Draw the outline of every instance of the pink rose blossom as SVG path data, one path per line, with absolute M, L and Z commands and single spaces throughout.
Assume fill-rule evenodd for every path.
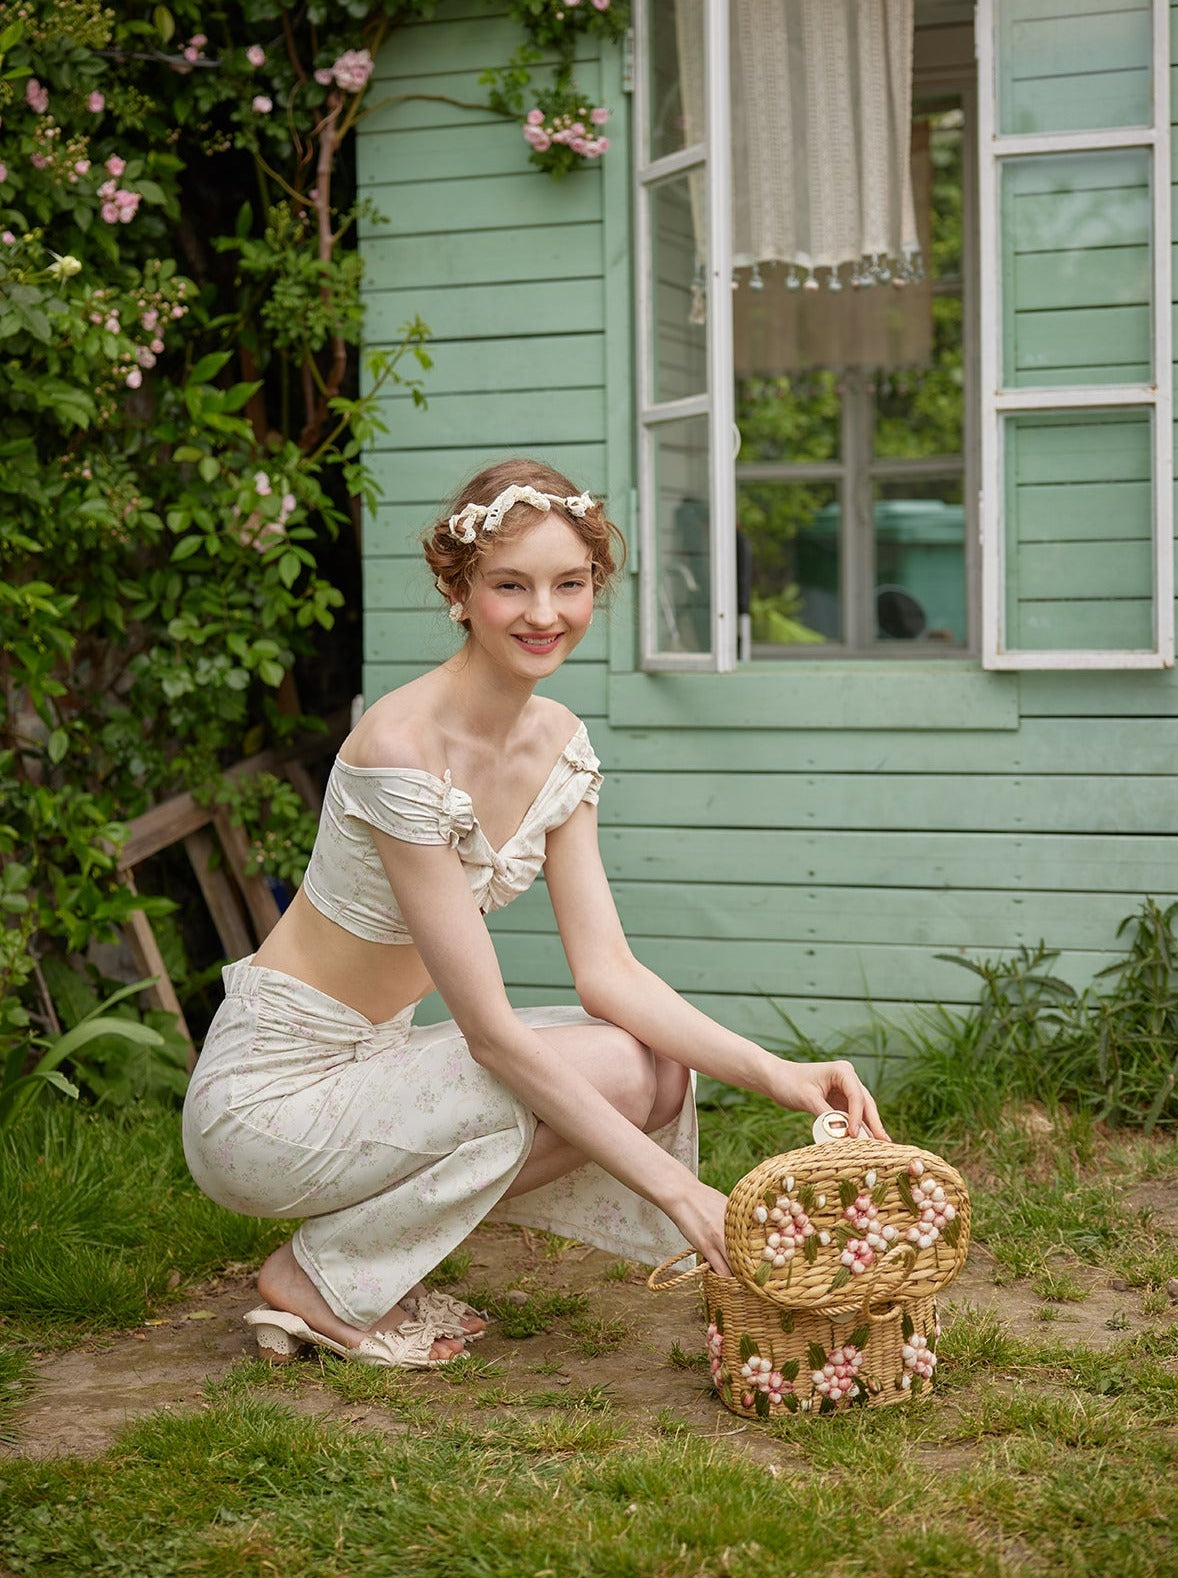
M 246 53 L 246 59 L 250 66 L 256 68 L 260 67 L 265 64 L 266 56 L 264 48 L 256 43 L 247 48 Z
M 8 178 L 7 166 L 0 162 L 0 184 L 3 184 Z
M 142 313 L 140 321 L 142 326 L 146 331 L 151 332 L 156 328 L 159 320 L 159 314 L 157 308 L 152 308 Z
M 536 107 L 527 112 L 526 120 L 529 125 L 536 126 L 542 125 L 544 120 L 544 115 L 542 110 Z
M 114 201 L 121 210 L 130 208 L 133 212 L 137 207 L 140 200 L 139 194 L 120 188 L 114 193 Z
M 87 174 L 91 166 L 88 159 L 78 159 L 74 165 L 74 169 L 78 175 L 82 175 Z
M 46 168 L 50 162 L 49 158 L 45 154 L 39 153 L 33 153 L 30 157 L 30 161 L 35 169 L 42 170 Z
M 48 90 L 34 77 L 29 79 L 26 84 L 25 97 L 27 105 L 37 114 L 45 114 L 48 108 L 49 102 Z
M 127 386 L 132 389 L 138 389 L 142 383 L 142 372 L 138 367 L 134 367 L 127 373 L 125 382 Z
M 541 152 L 547 150 L 551 145 L 551 139 L 547 133 L 537 127 L 527 126 L 523 128 L 523 135 L 532 148 Z
M 140 366 L 148 369 L 155 365 L 156 357 L 152 351 L 144 347 L 139 347 L 136 352 L 136 358 Z
M 603 12 L 609 8 L 610 0 L 592 0 L 593 5 L 599 12 Z
M 269 476 L 263 471 L 258 471 L 254 477 L 254 483 L 255 491 L 261 496 L 269 496 L 272 492 L 272 485 Z
M 295 495 L 289 492 L 282 495 L 280 515 L 283 521 L 291 515 L 296 508 L 297 502 Z
M 333 68 L 329 67 L 317 69 L 314 74 L 314 78 L 316 82 L 323 86 L 328 86 L 332 84 L 334 79 Z
M 374 63 L 368 49 L 346 51 L 338 57 L 331 68 L 331 74 L 337 86 L 346 92 L 359 92 L 365 87 L 372 73 Z
M 182 50 L 183 58 L 190 63 L 194 63 L 200 59 L 200 50 L 194 46 L 188 45 Z
M 598 126 L 604 125 L 609 119 L 610 115 L 610 110 L 606 107 L 601 106 L 593 108 L 590 112 L 590 120 L 593 125 Z
M 121 217 L 119 208 L 112 202 L 104 202 L 101 206 L 100 212 L 102 220 L 109 224 L 119 223 Z
M 6 245 L 11 245 L 15 244 L 16 238 L 14 234 L 9 230 L 4 230 L 0 235 L 0 242 Z
M 152 339 L 150 343 L 150 350 L 157 355 L 162 353 L 164 349 L 164 344 L 163 340 L 157 337 Z
M 87 109 L 92 113 L 99 114 L 105 109 L 105 99 L 103 94 L 99 90 L 94 90 L 90 94 L 87 100 Z
M 255 113 L 265 115 L 270 113 L 273 108 L 272 100 L 267 95 L 257 95 L 252 99 L 251 108 Z
M 208 42 L 206 35 L 199 33 L 192 36 L 190 40 L 190 44 L 198 48 L 203 48 Z
M 610 140 L 605 137 L 597 139 L 597 150 L 598 154 L 604 154 L 610 148 Z
M 105 162 L 105 168 L 111 177 L 117 178 L 121 177 L 126 168 L 126 163 L 122 158 L 116 155 L 112 155 Z

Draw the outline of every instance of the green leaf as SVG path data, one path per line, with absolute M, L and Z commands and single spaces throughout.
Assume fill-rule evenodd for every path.
M 47 743 L 47 751 L 50 761 L 55 765 L 59 764 L 67 754 L 69 747 L 69 739 L 68 732 L 63 728 L 57 728 L 50 733 Z
M 200 384 L 207 383 L 216 376 L 230 359 L 232 353 L 227 351 L 210 353 L 199 359 L 190 372 L 188 380 L 190 384 Z
M 270 660 L 264 660 L 258 667 L 257 673 L 264 683 L 276 689 L 282 682 L 285 672 L 281 664 Z
M 770 1406 L 767 1394 L 759 1389 L 757 1389 L 754 1395 L 754 1407 L 756 1415 L 760 1418 L 764 1419 L 769 1417 L 770 1413 Z
M 830 1291 L 836 1291 L 847 1285 L 850 1282 L 852 1274 L 847 1266 L 840 1266 L 832 1279 L 830 1286 Z
M 844 1209 L 853 1204 L 859 1193 L 858 1187 L 851 1179 L 840 1179 L 838 1189 L 840 1204 Z
M 281 555 L 277 566 L 279 577 L 283 584 L 288 590 L 293 587 L 301 571 L 301 562 L 299 556 L 292 550 L 288 550 Z
M 800 1369 L 800 1362 L 797 1358 L 786 1361 L 778 1366 L 780 1372 L 785 1380 L 792 1382 L 797 1379 Z
M 197 535 L 190 535 L 181 539 L 176 545 L 171 556 L 173 561 L 178 562 L 191 557 L 200 550 L 203 544 L 203 538 Z
M 780 1314 L 780 1322 L 783 1333 L 789 1334 L 794 1331 L 795 1323 L 794 1313 L 792 1309 L 783 1309 Z
M 864 1349 L 869 1341 L 872 1329 L 870 1323 L 864 1323 L 853 1330 L 847 1341 L 857 1349 Z
M 207 483 L 212 483 L 220 473 L 221 467 L 219 460 L 213 455 L 203 455 L 198 463 L 198 472 L 203 481 Z
M 803 1239 L 803 1256 L 807 1264 L 814 1265 L 817 1260 L 820 1246 L 818 1238 L 816 1234 Z
M 176 26 L 175 21 L 170 11 L 166 6 L 159 4 L 154 7 L 152 14 L 152 21 L 163 42 L 167 44 L 175 34 Z
M 759 1356 L 759 1348 L 749 1333 L 742 1333 L 739 1342 L 739 1353 L 742 1364 L 752 1357 Z
M 914 1215 L 919 1215 L 919 1211 L 915 1201 L 909 1177 L 906 1170 L 897 1175 L 897 1188 L 901 1199 L 906 1208 Z
M 905 1340 L 911 1338 L 915 1331 L 915 1326 L 911 1316 L 907 1309 L 905 1309 L 902 1316 L 901 1328 L 903 1336 Z
M 828 1357 L 825 1349 L 819 1344 L 811 1341 L 807 1346 L 807 1362 L 811 1371 L 824 1369 Z
M 773 1269 L 771 1261 L 766 1260 L 762 1260 L 757 1269 L 754 1275 L 754 1283 L 760 1287 L 764 1287 L 767 1283 L 772 1273 Z

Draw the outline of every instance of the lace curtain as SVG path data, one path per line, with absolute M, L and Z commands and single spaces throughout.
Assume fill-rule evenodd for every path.
M 911 147 L 914 0 L 731 0 L 732 208 L 737 372 L 770 372 L 822 365 L 898 366 L 927 360 L 930 346 L 930 293 L 922 281 L 922 232 L 927 229 L 927 139 Z M 704 135 L 704 70 L 700 0 L 676 0 L 679 67 L 687 141 Z M 698 258 L 706 263 L 702 181 L 695 179 L 691 196 Z

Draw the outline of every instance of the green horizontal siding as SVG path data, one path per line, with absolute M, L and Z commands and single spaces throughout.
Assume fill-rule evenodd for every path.
M 585 718 L 607 775 L 599 812 L 602 856 L 635 951 L 707 1013 L 770 1044 L 787 1038 L 782 1013 L 819 1040 L 862 1025 L 871 1014 L 902 1022 L 919 1003 L 975 1001 L 974 978 L 936 955 L 991 956 L 1042 940 L 1063 951 L 1058 971 L 1079 987 L 1118 955 L 1117 925 L 1146 895 L 1178 896 L 1178 687 L 1173 673 L 984 673 L 970 661 L 764 663 L 729 677 L 633 673 L 632 582 L 556 680 L 559 696 Z M 383 500 L 365 521 L 366 692 L 408 681 L 461 639 L 443 617 L 414 540 L 458 480 L 505 449 L 540 455 L 602 491 L 625 524 L 632 464 L 631 185 L 625 103 L 614 93 L 611 155 L 558 186 L 529 168 L 515 127 L 485 112 L 399 95 L 415 91 L 475 102 L 478 71 L 519 42 L 509 18 L 471 0 L 444 0 L 436 20 L 398 30 L 378 61 L 379 91 L 361 136 L 362 185 L 388 219 L 365 230 L 370 338 L 387 340 L 416 311 L 435 332 L 425 412 L 394 391 L 380 402 L 390 429 L 370 454 Z M 1047 621 L 1039 645 L 1135 644 L 1150 613 L 1151 469 L 1148 427 L 1136 413 L 1104 412 L 1056 419 L 1020 418 L 1008 445 L 1014 622 Z M 1024 384 L 1138 377 L 1149 362 L 1149 189 L 1115 153 L 1076 161 L 1023 160 L 1012 190 L 1002 277 L 1011 364 Z M 1119 122 L 1137 102 L 1148 44 L 1142 0 L 1004 0 L 1012 113 L 1054 128 Z M 511 999 L 521 1006 L 567 1000 L 572 988 L 543 885 L 491 920 Z M 661 360 L 669 389 L 692 376 L 685 316 L 689 228 L 658 266 Z M 617 82 L 618 64 L 582 60 L 576 74 L 590 91 Z M 447 1016 L 435 998 L 421 1017 Z

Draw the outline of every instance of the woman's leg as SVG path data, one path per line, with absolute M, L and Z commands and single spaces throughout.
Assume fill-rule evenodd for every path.
M 681 1065 L 653 1053 L 626 1030 L 592 1021 L 583 1025 L 536 1027 L 536 1033 L 550 1043 L 565 1062 L 577 1068 L 635 1127 L 650 1133 L 672 1120 L 681 1109 L 691 1076 Z M 511 1199 L 547 1184 L 580 1167 L 587 1158 L 543 1122 L 537 1124 L 533 1145 L 524 1164 L 502 1198 Z

